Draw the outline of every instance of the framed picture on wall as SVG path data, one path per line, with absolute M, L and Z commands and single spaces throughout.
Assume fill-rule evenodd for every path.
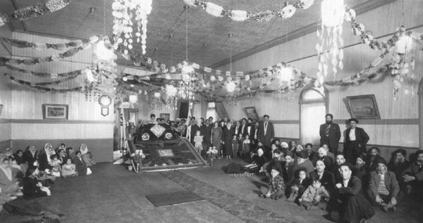
M 246 118 L 250 118 L 254 120 L 259 120 L 259 117 L 256 111 L 256 108 L 254 107 L 246 107 L 243 109 L 245 114 L 248 117 Z
M 380 119 L 380 115 L 377 104 L 376 100 L 375 95 L 362 95 L 358 96 L 348 96 L 347 99 L 352 118 L 363 119 Z
M 64 104 L 44 104 L 42 105 L 43 119 L 55 119 L 59 120 L 68 119 L 69 107 L 68 105 Z
M 170 118 L 170 114 L 168 113 L 160 113 L 160 118 L 164 119 L 166 123 Z

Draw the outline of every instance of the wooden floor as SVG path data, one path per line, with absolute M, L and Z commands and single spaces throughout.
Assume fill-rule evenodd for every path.
M 57 210 L 65 214 L 64 222 L 193 222 L 331 222 L 323 217 L 327 212 L 320 210 L 311 210 L 307 211 L 296 205 L 282 200 L 274 201 L 258 197 L 258 188 L 266 183 L 259 177 L 236 177 L 224 173 L 221 168 L 234 160 L 216 160 L 214 167 L 209 167 L 160 173 L 142 173 L 138 174 L 128 171 L 122 165 L 104 164 L 97 164 L 92 167 L 93 175 L 74 178 L 58 179 L 52 189 L 52 196 L 38 199 L 40 203 L 50 209 Z M 376 209 L 376 215 L 369 222 L 393 223 L 398 222 L 423 222 L 423 203 L 416 203 L 404 202 L 398 206 L 397 213 L 385 213 Z M 191 191 L 204 198 L 204 200 L 168 206 L 156 207 L 148 201 L 145 196 L 155 194 L 183 191 Z M 0 222 L 19 222 L 26 219 L 23 216 L 0 216 Z

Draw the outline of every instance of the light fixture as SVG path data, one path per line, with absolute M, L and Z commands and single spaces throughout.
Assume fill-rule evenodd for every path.
M 131 103 L 135 103 L 139 100 L 138 99 L 137 95 L 130 95 L 129 98 L 129 102 Z
M 166 85 L 166 94 L 168 97 L 172 97 L 176 96 L 177 92 L 177 89 L 172 85 Z
M 108 48 L 107 44 L 106 44 L 105 40 L 101 40 L 94 44 L 93 51 L 95 55 L 98 59 L 108 61 L 116 59 L 116 56 L 111 48 Z
M 236 87 L 235 83 L 232 81 L 229 82 L 229 84 L 228 82 L 226 87 L 228 92 L 234 92 Z

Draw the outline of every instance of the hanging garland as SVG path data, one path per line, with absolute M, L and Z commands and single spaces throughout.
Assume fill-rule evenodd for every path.
M 5 64 L 20 65 L 18 64 L 32 65 L 47 62 L 58 61 L 58 60 L 73 56 L 79 52 L 83 50 L 89 49 L 92 45 L 88 43 L 84 44 L 83 45 L 83 46 L 75 48 L 70 49 L 67 51 L 58 55 L 55 55 L 47 57 L 42 58 L 22 59 L 12 59 L 4 57 L 0 57 L 0 66 L 4 66 Z
M 85 44 L 90 43 L 92 44 L 97 41 L 92 36 L 92 39 L 88 40 L 78 40 L 72 41 L 65 43 L 52 44 L 48 43 L 40 43 L 30 42 L 22 40 L 18 40 L 10 38 L 0 37 L 0 41 L 1 41 L 15 47 L 22 48 L 31 48 L 37 50 L 44 50 L 49 49 L 60 50 L 64 50 L 68 48 L 74 48 L 81 47 Z
M 14 80 L 20 83 L 27 83 L 32 86 L 39 86 L 54 85 L 62 83 L 67 81 L 72 80 L 79 76 L 82 73 L 76 74 L 72 75 L 74 76 L 69 76 L 63 79 L 54 81 L 44 82 L 38 82 L 36 83 L 25 81 L 18 79 L 17 79 L 10 74 L 8 73 L 4 73 L 5 76 L 10 76 L 8 77 L 12 80 Z
M 15 20 L 22 21 L 37 17 L 43 15 L 48 12 L 54 12 L 64 8 L 65 7 L 72 1 L 70 0 L 50 0 L 44 5 L 40 5 L 30 6 L 16 10 L 12 13 L 8 15 L 2 14 L 0 12 L 0 26 L 2 26 L 11 21 L 11 20 Z
M 76 92 L 80 92 L 82 91 L 82 87 L 78 87 L 67 89 L 58 89 L 46 87 L 38 86 L 33 86 L 31 82 L 21 81 L 23 80 L 18 80 L 11 76 L 9 76 L 10 79 L 16 83 L 30 87 L 35 89 L 44 91 L 49 92 L 59 93 Z
M 93 69 L 91 68 L 86 68 L 72 71 L 64 73 L 54 73 L 36 72 L 27 70 L 16 67 L 11 65 L 5 64 L 6 65 L 2 65 L 12 71 L 17 72 L 24 74 L 28 74 L 33 75 L 39 77 L 48 77 L 52 78 L 65 77 L 77 75 L 83 74 L 81 73 L 86 69 Z
M 314 2 L 314 0 L 301 0 L 293 4 L 286 2 L 284 7 L 278 10 L 270 10 L 254 13 L 249 12 L 242 10 L 225 10 L 223 7 L 210 2 L 206 2 L 198 0 L 183 0 L 189 7 L 195 7 L 200 6 L 209 14 L 216 17 L 228 17 L 235 21 L 239 21 L 252 20 L 260 22 L 266 22 L 271 20 L 276 17 L 279 17 L 284 19 L 291 18 L 295 13 L 297 9 L 308 9 Z

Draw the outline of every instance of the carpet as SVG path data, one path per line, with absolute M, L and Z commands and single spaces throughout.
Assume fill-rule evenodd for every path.
M 162 206 L 178 204 L 196 201 L 202 200 L 204 199 L 200 197 L 193 193 L 189 191 L 180 191 L 182 192 L 165 193 L 161 194 L 149 195 L 145 197 L 155 206 L 158 207 Z
M 257 223 L 261 222 L 266 223 L 286 223 L 291 222 L 276 213 L 272 212 L 250 202 L 228 193 L 224 191 L 199 180 L 187 175 L 180 171 L 170 171 L 161 173 L 164 176 L 177 183 L 186 189 L 202 197 L 211 203 L 219 207 L 225 211 L 239 218 L 248 223 Z

